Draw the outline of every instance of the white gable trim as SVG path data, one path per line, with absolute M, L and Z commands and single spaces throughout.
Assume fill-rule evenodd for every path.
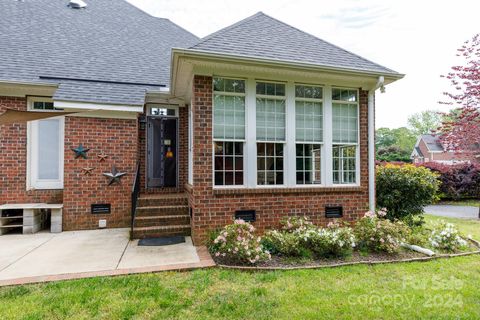
M 83 102 L 65 101 L 59 101 L 57 99 L 54 103 L 54 107 L 62 109 L 69 109 L 92 110 L 116 111 L 129 112 L 134 112 L 143 113 L 143 106 L 129 105 L 123 105 L 105 104 L 87 103 Z

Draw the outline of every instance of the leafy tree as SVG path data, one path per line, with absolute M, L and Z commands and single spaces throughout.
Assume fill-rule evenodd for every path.
M 410 161 L 410 155 L 416 142 L 416 136 L 406 127 L 392 129 L 386 128 L 379 128 L 376 132 L 377 159 L 381 161 L 401 161 L 406 162 Z
M 442 122 L 443 117 L 441 113 L 437 111 L 431 110 L 426 110 L 409 116 L 408 121 L 408 125 L 413 134 L 417 136 L 424 134 L 429 134 L 438 129 Z
M 456 105 L 457 109 L 453 111 L 456 116 L 447 119 L 443 122 L 439 131 L 442 135 L 442 142 L 447 149 L 454 151 L 462 151 L 464 155 L 471 156 L 472 160 L 477 158 L 480 152 L 480 89 L 480 33 L 473 37 L 471 41 L 466 41 L 462 47 L 458 50 L 457 56 L 464 58 L 464 64 L 452 67 L 450 72 L 445 76 L 441 76 L 449 79 L 453 88 L 452 92 L 443 93 L 450 99 L 443 104 Z
M 381 148 L 377 150 L 377 157 L 376 157 L 378 161 L 387 162 L 409 162 L 411 161 L 410 157 L 411 153 L 412 150 L 403 150 L 396 146 L 391 146 L 389 147 Z

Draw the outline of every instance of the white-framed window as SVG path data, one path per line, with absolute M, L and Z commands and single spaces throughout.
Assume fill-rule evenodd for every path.
M 239 142 L 223 141 L 214 141 L 215 159 L 214 161 L 215 165 L 215 175 L 214 180 L 216 186 L 233 185 L 244 185 L 244 172 L 243 165 L 244 161 L 243 152 L 243 143 Z
M 330 187 L 358 186 L 360 182 L 359 104 L 359 93 L 358 89 L 335 87 L 327 83 L 323 84 L 257 79 L 250 77 L 243 79 L 236 79 L 218 75 L 214 77 L 213 84 L 213 181 L 214 187 Z
M 242 186 L 244 183 L 244 159 L 245 129 L 245 80 L 215 77 L 213 80 L 213 123 L 214 183 L 215 186 Z
M 285 83 L 256 81 L 256 130 L 257 152 L 257 185 L 284 185 L 284 146 L 286 138 L 286 87 Z
M 147 104 L 147 109 L 148 115 L 153 116 L 159 116 L 174 117 L 178 117 L 179 112 L 178 107 L 179 106 L 167 105 Z
M 38 120 L 29 122 L 27 126 L 27 189 L 63 189 L 64 165 L 64 116 Z M 28 111 L 37 111 L 50 112 L 58 110 L 53 107 L 53 100 L 46 98 L 42 98 L 32 97 L 28 99 Z
M 284 156 L 283 152 L 284 148 L 282 143 L 257 143 L 257 185 L 284 185 Z
M 323 113 L 323 88 L 319 86 L 305 85 L 295 85 L 295 130 L 296 152 L 296 184 L 302 185 L 309 184 L 322 184 L 322 178 L 321 173 L 322 163 L 323 137 L 323 124 L 324 120 Z
M 354 89 L 334 88 L 332 90 L 332 159 L 333 163 L 332 166 L 333 184 L 357 184 L 359 172 L 358 168 L 359 158 L 359 150 L 358 146 L 359 136 L 359 117 L 358 90 Z

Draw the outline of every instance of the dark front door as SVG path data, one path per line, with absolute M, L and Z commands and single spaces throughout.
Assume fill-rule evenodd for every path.
M 178 154 L 177 137 L 178 119 L 169 117 L 148 117 L 147 144 L 147 187 L 177 187 L 177 172 Z

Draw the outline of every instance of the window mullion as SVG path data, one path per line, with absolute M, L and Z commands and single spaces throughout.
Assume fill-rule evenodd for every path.
M 323 144 L 324 152 L 324 157 L 322 157 L 322 172 L 324 173 L 321 178 L 324 185 L 329 186 L 333 185 L 333 158 L 332 156 L 333 148 L 332 142 L 333 134 L 332 130 L 333 126 L 332 105 L 332 95 L 331 86 L 327 85 L 324 89 L 323 96 L 324 100 L 324 115 L 323 119 L 324 135 L 324 146 Z
M 295 118 L 296 114 L 295 109 L 295 86 L 293 82 L 288 82 L 286 86 L 286 144 L 284 152 L 284 182 L 286 186 L 296 186 L 296 145 Z
M 257 155 L 256 132 L 256 84 L 254 78 L 249 78 L 246 82 L 246 88 L 245 111 L 246 115 L 245 120 L 246 127 L 245 128 L 245 137 L 246 151 L 244 157 L 244 165 L 246 180 L 244 182 L 247 187 L 255 187 L 257 184 Z

